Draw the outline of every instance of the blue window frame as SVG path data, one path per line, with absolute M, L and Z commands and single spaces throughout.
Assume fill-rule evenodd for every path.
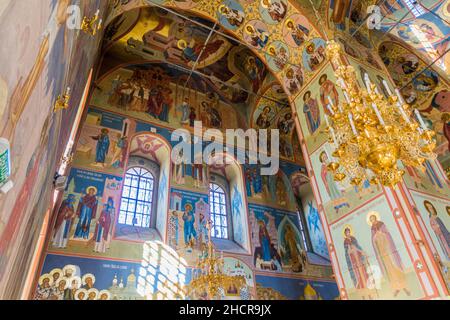
M 127 225 L 147 228 L 151 227 L 153 204 L 153 197 L 155 185 L 155 180 L 153 174 L 145 168 L 139 167 L 132 167 L 127 170 L 123 187 L 118 223 Z
M 222 187 L 214 183 L 210 183 L 209 198 L 210 196 L 210 218 L 212 222 L 211 236 L 215 238 L 225 239 L 229 239 L 229 231 L 228 212 L 227 195 Z

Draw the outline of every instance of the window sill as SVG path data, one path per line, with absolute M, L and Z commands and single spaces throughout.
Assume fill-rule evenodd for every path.
M 229 252 L 241 254 L 245 254 L 248 252 L 235 242 L 231 240 L 212 238 L 212 241 L 215 246 L 216 250 L 219 251 Z

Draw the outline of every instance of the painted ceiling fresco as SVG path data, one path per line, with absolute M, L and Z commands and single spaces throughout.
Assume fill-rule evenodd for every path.
M 176 80 L 178 86 L 213 95 L 225 103 L 234 106 L 241 119 L 241 127 L 251 127 L 251 116 L 261 100 L 270 101 L 274 106 L 273 111 L 288 107 L 288 99 L 283 87 L 279 84 L 276 90 L 267 90 L 267 84 L 276 81 L 272 74 L 273 70 L 281 70 L 287 62 L 278 58 L 268 59 L 267 67 L 250 48 L 248 44 L 241 43 L 216 25 L 195 15 L 184 17 L 159 8 L 149 7 L 130 11 L 116 18 L 106 31 L 107 37 L 105 44 L 105 60 L 112 62 L 101 72 L 107 72 L 115 67 L 131 61 L 164 62 L 164 69 L 169 71 L 172 81 Z M 303 83 L 303 75 L 301 70 L 292 66 L 285 82 L 291 92 L 297 91 Z M 289 50 L 283 42 L 271 44 L 269 50 L 276 56 Z M 232 27 L 240 22 L 232 20 L 221 22 Z M 302 39 L 290 39 L 293 46 Z M 272 122 L 281 115 L 277 114 Z M 221 10 L 226 10 L 224 5 Z
M 421 52 L 428 62 L 436 61 L 435 66 L 448 73 L 450 66 L 450 56 L 447 52 L 449 48 L 450 20 L 450 0 L 425 0 L 416 5 L 411 1 L 404 0 L 386 1 L 341 1 L 331 0 L 329 4 L 327 21 L 330 28 L 340 32 L 344 32 L 350 35 L 367 48 L 376 47 L 383 41 L 390 39 L 400 40 Z M 369 16 L 368 11 L 371 5 L 378 5 L 380 14 L 380 30 L 368 29 Z

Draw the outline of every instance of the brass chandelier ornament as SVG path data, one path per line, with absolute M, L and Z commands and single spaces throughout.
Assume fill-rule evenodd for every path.
M 237 288 L 241 288 L 246 285 L 246 280 L 244 276 L 240 275 L 231 276 L 226 274 L 224 271 L 224 264 L 223 251 L 219 256 L 216 252 L 210 236 L 211 230 L 211 221 L 207 222 L 208 235 L 207 246 L 200 255 L 193 273 L 192 279 L 187 288 L 187 294 L 192 299 L 220 300 L 224 295 L 227 289 L 228 288 L 233 285 Z
M 368 180 L 372 184 L 380 183 L 385 186 L 394 186 L 401 181 L 404 171 L 397 166 L 399 161 L 405 166 L 421 167 L 426 160 L 437 158 L 433 152 L 435 145 L 434 137 L 435 133 L 427 128 L 417 109 L 413 110 L 404 100 L 397 88 L 394 95 L 385 80 L 383 84 L 389 97 L 380 94 L 375 84 L 371 83 L 367 74 L 364 75 L 365 89 L 358 85 L 354 68 L 344 63 L 341 57 L 341 47 L 334 40 L 327 43 L 326 53 L 334 67 L 338 85 L 342 90 L 345 100 L 337 106 L 333 105 L 332 99 L 328 97 L 330 104 L 326 106 L 329 116 L 325 113 L 325 119 L 329 136 L 329 141 L 334 147 L 331 157 L 327 155 L 329 162 L 326 167 L 334 173 L 334 181 L 342 181 L 347 177 L 352 185 L 357 186 Z M 416 119 L 411 116 L 413 112 Z

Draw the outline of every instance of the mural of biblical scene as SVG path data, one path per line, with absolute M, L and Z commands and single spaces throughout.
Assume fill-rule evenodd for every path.
M 227 289 L 226 287 L 225 294 L 223 300 L 252 300 L 256 299 L 255 294 L 255 281 L 253 272 L 251 268 L 246 263 L 241 260 L 237 259 L 233 257 L 224 257 L 224 273 L 231 276 L 241 276 L 245 278 L 245 283 L 243 286 L 239 287 L 240 284 L 231 283 Z
M 273 277 L 260 275 L 256 275 L 257 292 L 258 299 L 263 300 L 334 300 L 339 299 L 339 291 L 337 286 L 334 282 L 329 282 L 291 278 Z
M 294 96 L 295 95 L 300 91 L 303 85 L 304 81 L 304 76 L 302 68 L 299 67 L 294 65 L 288 65 L 285 71 L 283 79 L 284 89 L 285 87 L 286 92 Z
M 279 142 L 279 156 L 283 159 L 295 161 L 295 156 L 293 147 L 294 139 L 297 139 L 295 128 L 295 124 L 287 98 L 282 87 L 278 84 L 272 84 L 265 92 L 263 97 L 257 101 L 252 117 L 251 124 L 252 127 L 258 129 L 278 129 L 280 137 Z M 268 136 L 268 144 L 270 144 L 270 136 Z M 270 152 L 269 145 L 266 149 Z M 268 131 L 268 135 L 270 135 L 270 131 Z
M 306 260 L 306 254 L 298 227 L 298 218 L 297 214 L 250 204 L 249 208 L 250 212 L 251 240 L 254 250 L 254 264 L 257 270 L 276 272 L 281 272 L 300 273 L 304 272 Z
M 58 210 L 48 250 L 52 252 L 66 252 L 94 256 L 117 257 L 139 257 L 141 250 L 139 246 L 114 240 L 114 231 L 120 206 L 122 178 L 83 169 L 74 168 L 69 172 L 68 183 L 61 205 Z
M 336 77 L 330 64 L 317 74 L 315 79 L 311 81 L 307 88 L 296 98 L 295 103 L 301 126 L 308 150 L 310 153 L 315 150 L 328 139 L 328 135 L 324 131 L 326 127 L 325 115 L 330 116 L 331 114 L 327 106 L 328 104 L 336 106 L 344 99 L 339 88 L 335 85 Z
M 349 299 L 417 299 L 423 297 L 424 293 L 420 285 L 419 279 L 406 248 L 402 239 L 393 214 L 385 198 L 381 197 L 361 208 L 337 222 L 330 227 L 331 234 L 346 288 L 346 293 Z
M 450 201 L 440 198 L 438 198 L 417 192 L 410 192 L 416 204 L 416 207 L 425 226 L 437 254 L 436 258 L 440 266 L 444 277 L 447 283 L 447 287 L 450 287 L 450 274 L 449 270 L 450 266 Z
M 434 110 L 440 113 L 448 112 L 448 101 L 444 98 L 445 94 L 449 87 L 445 80 L 440 77 L 436 71 L 429 69 L 419 74 L 419 71 L 423 70 L 428 64 L 410 51 L 396 42 L 385 42 L 380 45 L 378 50 L 381 57 L 388 70 L 392 71 L 391 75 L 397 87 L 405 88 L 401 91 L 408 103 L 426 113 L 430 113 Z
M 293 212 L 297 212 L 297 207 L 295 198 L 291 183 L 288 177 L 291 173 L 299 169 L 299 167 L 293 164 L 285 162 L 280 163 L 281 169 L 274 175 L 260 175 L 261 165 L 244 165 L 244 173 L 246 188 L 248 202 L 275 207 Z
M 140 300 L 144 298 L 137 292 L 137 279 L 140 269 L 140 264 L 138 263 L 113 261 L 48 254 L 45 258 L 34 297 L 35 300 Z
M 226 122 L 229 129 L 238 127 L 236 112 L 230 104 L 230 100 L 219 95 L 220 91 L 215 91 L 214 86 L 208 81 L 193 75 L 187 86 L 183 86 L 188 79 L 188 73 L 160 64 L 149 64 L 147 65 L 131 66 L 119 69 L 109 75 L 101 81 L 91 101 L 93 105 L 138 119 L 148 121 L 175 128 L 180 128 L 192 129 L 195 121 L 202 121 L 204 127 L 222 129 Z
M 122 117 L 96 109 L 90 108 L 85 121 L 81 130 L 79 139 L 75 149 L 73 165 L 109 173 L 122 175 L 128 149 L 128 135 L 129 121 Z
M 178 254 L 184 258 L 190 267 L 195 264 L 199 255 L 206 248 L 208 239 L 208 233 L 207 224 L 209 220 L 209 213 L 208 196 L 183 190 L 172 189 L 171 193 L 168 223 L 168 238 L 169 244 Z
M 334 175 L 327 167 L 330 161 L 333 161 L 332 155 L 332 149 L 329 143 L 323 145 L 311 155 L 311 160 L 312 168 L 315 172 L 321 199 L 327 219 L 328 223 L 331 223 L 344 215 L 357 206 L 380 194 L 382 190 L 380 185 L 371 185 L 368 180 L 362 182 L 360 186 L 352 186 L 347 178 L 339 182 L 334 180 Z
M 210 172 L 214 166 L 219 170 L 223 170 L 222 165 L 212 163 L 211 165 L 207 165 L 202 158 L 205 145 L 203 145 L 200 152 L 194 153 L 196 149 L 192 150 L 193 154 L 192 158 L 194 159 L 193 163 L 188 164 L 183 162 L 178 163 L 174 162 L 171 163 L 172 167 L 172 174 L 171 181 L 172 185 L 182 188 L 193 189 L 197 189 L 198 191 L 207 192 L 209 186 L 209 182 Z M 183 159 L 183 155 L 179 154 L 179 160 Z
M 189 73 L 194 66 L 197 72 L 208 76 L 204 79 L 216 92 L 230 103 L 244 103 L 249 97 L 248 92 L 257 92 L 266 71 L 262 62 L 244 45 L 216 33 L 209 37 L 210 29 L 206 27 L 201 27 L 197 24 L 173 14 L 156 8 L 145 8 L 140 11 L 140 20 L 130 31 L 108 49 L 108 54 L 112 64 L 117 64 L 115 57 L 122 59 L 135 60 L 136 56 L 149 61 L 166 61 L 180 66 Z M 244 20 L 244 12 L 238 1 L 226 0 L 213 9 L 217 11 L 217 17 L 225 26 L 236 27 L 241 26 Z M 212 29 L 213 23 L 198 17 L 192 17 L 192 19 Z M 184 86 L 187 79 L 180 79 Z M 245 68 L 251 68 L 247 72 Z
M 427 160 L 420 166 L 406 166 L 402 167 L 405 172 L 404 176 L 403 176 L 405 184 L 407 185 L 409 189 L 420 191 L 425 193 L 434 195 L 440 197 L 447 197 L 450 191 L 448 181 L 444 175 L 439 170 L 436 161 L 431 160 Z
M 301 203 L 302 211 L 301 213 L 304 215 L 307 229 L 311 242 L 313 253 L 323 258 L 317 262 L 322 263 L 329 264 L 330 257 L 329 256 L 328 247 L 319 213 L 317 204 L 315 199 L 308 179 L 305 173 L 298 172 L 293 174 L 291 177 L 291 183 L 293 187 L 294 193 Z

